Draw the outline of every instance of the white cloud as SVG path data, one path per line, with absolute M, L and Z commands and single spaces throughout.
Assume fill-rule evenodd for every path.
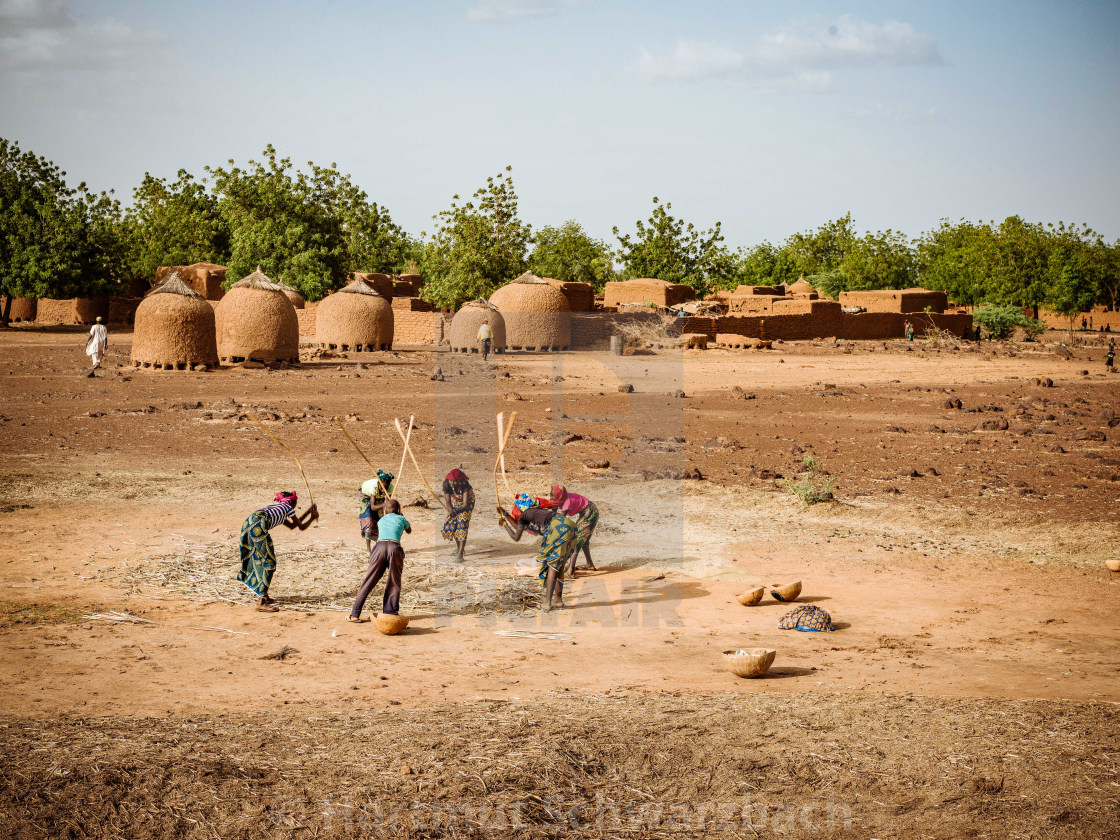
M 801 23 L 764 36 L 753 44 L 740 49 L 730 46 L 682 40 L 669 52 L 660 53 L 642 48 L 634 69 L 637 74 L 651 81 L 690 80 L 735 75 L 762 86 L 816 92 L 832 89 L 835 83 L 834 71 L 884 65 L 936 65 L 944 63 L 933 40 L 917 32 L 910 24 L 893 21 L 878 25 L 846 16 L 833 23 L 817 20 Z
M 0 0 L 0 37 L 6 38 L 17 32 L 30 29 L 35 30 L 44 30 L 63 29 L 73 26 L 73 21 L 61 0 Z
M 39 74 L 46 71 L 94 67 L 122 63 L 143 53 L 166 40 L 160 33 L 138 30 L 127 24 L 111 20 L 75 21 L 59 0 L 0 0 L 0 68 L 8 78 L 25 80 L 39 78 Z
M 468 19 L 478 22 L 516 22 L 557 16 L 571 4 L 570 0 L 475 0 L 467 10 Z
M 832 24 L 819 20 L 802 23 L 764 37 L 754 53 L 759 62 L 779 67 L 820 67 L 829 68 L 864 67 L 877 64 L 900 65 L 934 65 L 943 63 L 935 42 L 930 38 L 919 33 L 909 23 L 890 21 L 880 25 L 845 16 Z
M 735 50 L 713 44 L 681 40 L 670 54 L 658 55 L 642 48 L 636 69 L 639 75 L 652 80 L 691 80 L 728 74 L 741 69 L 744 59 L 743 54 Z

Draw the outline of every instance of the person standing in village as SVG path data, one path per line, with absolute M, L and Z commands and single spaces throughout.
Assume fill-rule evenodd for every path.
M 99 368 L 107 349 L 107 329 L 102 322 L 102 316 L 96 316 L 95 324 L 91 327 L 86 346 L 86 354 L 91 357 L 92 367 L 89 375 L 93 376 L 95 371 Z
M 912 342 L 914 335 L 914 328 L 911 322 L 907 321 L 905 322 L 904 331 L 905 335 L 908 342 Z
M 398 615 L 405 554 L 400 542 L 404 533 L 411 533 L 411 525 L 400 512 L 399 502 L 390 498 L 384 505 L 384 513 L 377 522 L 378 538 L 371 552 L 367 571 L 359 587 L 348 621 L 358 623 L 366 621 L 361 615 L 365 602 L 383 575 L 388 572 L 383 598 L 382 614 Z
M 377 522 L 384 510 L 384 504 L 392 490 L 393 475 L 383 470 L 377 470 L 377 477 L 363 482 L 360 488 L 359 505 L 359 520 L 361 535 L 365 539 L 367 552 L 371 551 L 377 535 Z
M 1088 327 L 1089 331 L 1093 331 L 1093 317 L 1090 313 L 1088 323 Z
M 442 487 L 445 505 L 448 511 L 448 515 L 441 532 L 444 539 L 455 543 L 454 557 L 459 561 L 463 561 L 471 518 L 475 505 L 475 495 L 467 476 L 460 469 L 455 468 L 446 475 Z
M 563 583 L 570 558 L 573 554 L 577 536 L 576 522 L 557 509 L 545 505 L 542 500 L 520 494 L 515 501 L 513 513 L 508 512 L 499 504 L 497 509 L 507 534 L 515 541 L 519 541 L 525 531 L 542 536 L 541 542 L 537 557 L 539 568 L 538 576 L 543 585 L 542 608 L 546 613 L 563 607 Z
M 483 361 L 487 360 L 491 345 L 493 334 L 488 318 L 479 328 L 477 338 L 481 345 Z
M 1115 340 L 1110 340 L 1105 359 L 1106 369 L 1109 372 L 1114 372 L 1115 344 Z
M 252 513 L 243 524 L 240 537 L 240 552 L 241 566 L 236 579 L 244 584 L 260 598 L 257 610 L 267 612 L 277 612 L 274 602 L 268 595 L 271 581 L 276 568 L 276 554 L 270 531 L 281 523 L 290 529 L 305 530 L 311 523 L 319 518 L 316 505 L 312 504 L 302 516 L 296 516 L 295 509 L 298 499 L 296 492 L 281 491 L 276 495 L 273 503 Z
M 582 550 L 589 569 L 596 570 L 590 551 L 590 541 L 599 520 L 599 511 L 596 505 L 582 495 L 569 493 L 563 485 L 551 485 L 551 501 L 552 505 L 577 522 L 577 533 L 576 542 L 573 547 L 568 571 L 569 575 L 574 575 L 579 554 Z

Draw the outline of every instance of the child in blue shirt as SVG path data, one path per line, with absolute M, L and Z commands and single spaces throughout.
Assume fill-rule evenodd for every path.
M 384 515 L 377 521 L 378 539 L 370 554 L 369 566 L 360 586 L 348 620 L 352 622 L 367 621 L 360 616 L 366 600 L 387 569 L 388 576 L 384 593 L 382 613 L 389 615 L 398 615 L 404 559 L 405 555 L 400 541 L 404 533 L 411 533 L 411 525 L 400 513 L 400 504 L 395 500 L 389 499 L 384 506 Z

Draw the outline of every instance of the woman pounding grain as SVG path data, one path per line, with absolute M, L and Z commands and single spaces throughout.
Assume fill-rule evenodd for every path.
M 454 555 L 459 561 L 463 561 L 470 522 L 475 504 L 475 495 L 467 476 L 457 467 L 447 474 L 442 486 L 445 504 L 449 512 L 442 529 L 442 535 L 445 540 L 454 541 L 456 547 Z
M 274 602 L 268 595 L 269 586 L 276 567 L 276 556 L 273 542 L 269 531 L 282 523 L 290 529 L 297 528 L 302 531 L 318 518 L 317 508 L 313 503 L 302 516 L 296 516 L 297 493 L 282 491 L 276 494 L 274 503 L 252 513 L 245 521 L 241 529 L 240 542 L 241 567 L 236 578 L 261 598 L 256 610 L 266 612 L 278 612 Z
M 588 568 L 595 570 L 590 551 L 590 541 L 599 520 L 599 511 L 596 505 L 584 496 L 568 492 L 563 485 L 551 485 L 551 502 L 567 516 L 577 521 L 577 539 L 572 552 L 568 574 L 574 574 L 579 552 L 583 552 Z
M 377 538 L 377 523 L 384 512 L 384 505 L 388 497 L 392 492 L 393 475 L 383 470 L 377 470 L 377 477 L 363 482 L 360 488 L 359 505 L 359 520 L 361 535 L 365 539 L 367 552 L 372 551 L 372 546 Z
M 497 509 L 503 520 L 503 526 L 513 541 L 518 541 L 526 530 L 542 537 L 537 559 L 540 565 L 538 576 L 544 588 L 543 608 L 547 613 L 554 608 L 563 608 L 563 580 L 576 540 L 576 523 L 561 512 L 546 506 L 539 500 L 521 494 L 517 497 L 512 514 L 499 505 Z

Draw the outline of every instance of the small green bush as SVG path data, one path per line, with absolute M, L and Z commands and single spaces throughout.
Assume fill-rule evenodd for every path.
M 797 497 L 805 507 L 833 499 L 832 488 L 835 483 L 835 479 L 831 477 L 823 477 L 824 464 L 810 455 L 806 455 L 803 463 L 804 471 L 799 480 L 795 480 L 791 478 L 782 480 L 783 485 L 789 494 Z
M 1016 328 L 1023 328 L 1029 337 L 1040 334 L 1045 331 L 1046 327 L 1035 319 L 1025 316 L 1020 308 L 1012 305 L 1000 306 L 985 304 L 973 312 L 973 321 L 982 327 L 986 336 L 991 339 L 1004 340 L 1010 337 Z

